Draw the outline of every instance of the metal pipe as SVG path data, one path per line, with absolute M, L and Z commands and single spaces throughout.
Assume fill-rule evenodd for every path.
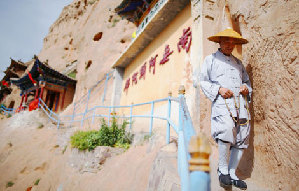
M 150 126 L 149 134 L 151 135 L 152 133 L 153 124 L 153 120 L 154 106 L 154 102 L 152 102 L 151 105 L 151 113 Z
M 130 130 L 132 127 L 132 118 L 133 106 L 133 102 L 130 107 Z
M 169 144 L 170 140 L 170 124 L 169 120 L 167 120 L 167 124 L 166 137 L 166 143 Z M 169 98 L 168 103 L 168 113 L 167 118 L 170 119 L 171 113 L 171 101 Z

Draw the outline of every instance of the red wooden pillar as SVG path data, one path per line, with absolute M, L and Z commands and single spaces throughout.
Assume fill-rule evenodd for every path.
M 26 104 L 28 96 L 27 92 L 25 95 L 25 104 Z
M 61 110 L 63 110 L 65 97 L 67 88 L 65 86 L 62 98 Z
M 19 107 L 21 107 L 24 100 L 24 93 L 22 96 L 21 102 Z
M 39 98 L 43 99 L 43 97 L 44 87 L 41 87 L 41 92 L 39 96 Z
M 37 88 L 35 94 L 35 98 L 34 99 L 36 100 L 38 96 L 39 90 L 39 88 Z

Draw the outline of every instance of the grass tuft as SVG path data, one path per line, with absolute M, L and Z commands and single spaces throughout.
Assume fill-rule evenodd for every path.
M 34 185 L 38 185 L 40 181 L 40 178 L 36 180 L 34 184 Z
M 62 149 L 62 154 L 64 154 L 67 148 L 67 145 L 65 145 L 63 151 Z
M 6 185 L 6 188 L 11 187 L 14 185 L 14 182 L 10 181 L 8 181 Z
M 45 126 L 44 125 L 40 123 L 38 127 L 36 128 L 41 129 Z

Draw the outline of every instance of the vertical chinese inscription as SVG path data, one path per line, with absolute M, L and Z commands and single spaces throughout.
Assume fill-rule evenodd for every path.
M 141 78 L 145 79 L 146 69 L 146 63 L 143 63 L 145 64 L 141 66 L 140 70 L 140 74 L 139 79 L 141 79 Z
M 170 53 L 170 50 L 169 45 L 166 45 L 164 54 L 162 60 L 160 61 L 160 65 L 162 65 L 169 61 L 169 57 L 173 52 L 172 50 Z
M 137 84 L 137 78 L 138 72 L 137 72 L 133 74 L 132 77 L 132 85 Z
M 130 79 L 129 77 L 126 81 L 124 91 L 128 90 L 128 89 L 130 85 Z
M 177 46 L 179 53 L 181 50 L 181 48 L 186 50 L 187 54 L 188 53 L 191 45 L 192 37 L 192 33 L 190 27 L 187 27 L 189 28 L 183 30 L 183 34 L 179 39 L 179 43 L 178 41 Z
M 151 72 L 151 68 L 153 68 L 153 74 L 155 74 L 155 69 L 156 59 L 158 55 L 154 56 L 156 57 L 151 57 L 150 61 L 149 62 L 149 72 Z

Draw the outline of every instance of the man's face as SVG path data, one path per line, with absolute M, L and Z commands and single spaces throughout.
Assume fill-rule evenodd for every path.
M 235 42 L 233 38 L 225 37 L 221 37 L 220 40 L 220 44 L 219 42 L 220 46 L 221 52 L 226 55 L 230 55 L 232 52 L 235 46 Z

